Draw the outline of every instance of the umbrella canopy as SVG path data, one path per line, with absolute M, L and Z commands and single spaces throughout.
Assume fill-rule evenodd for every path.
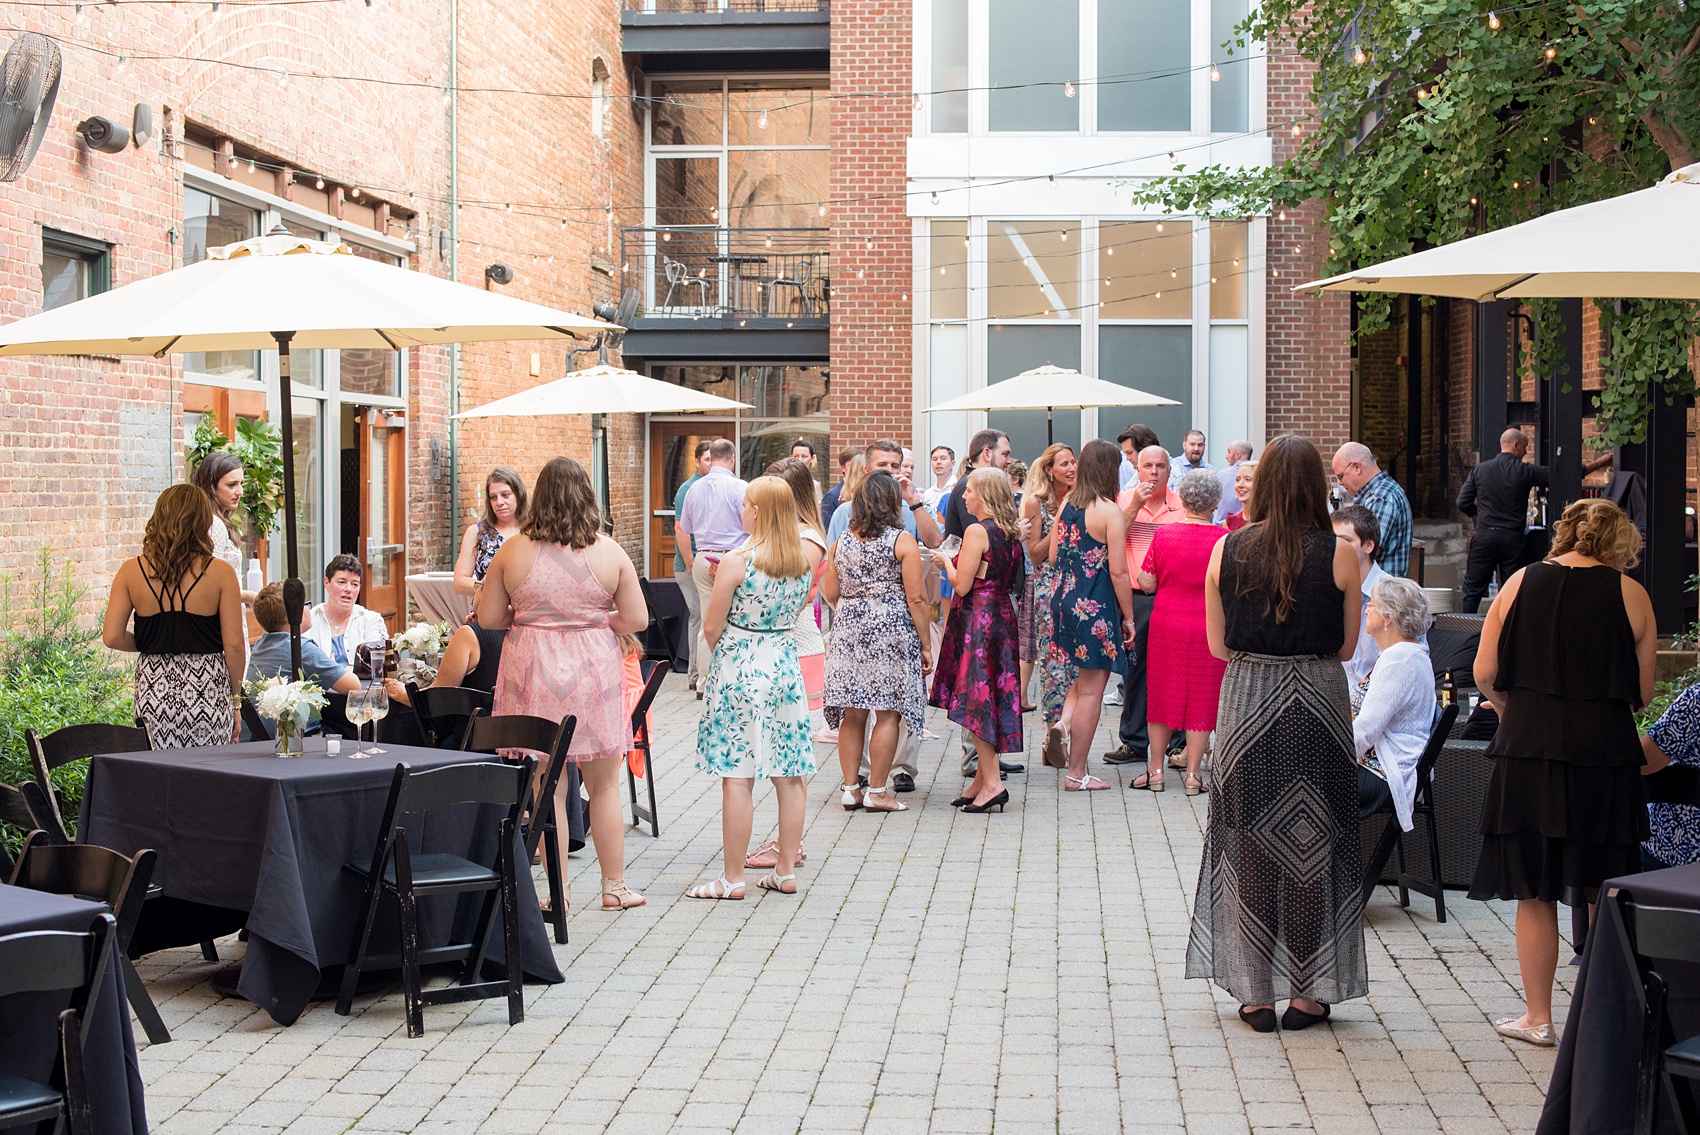
M 1149 406 L 1180 405 L 1174 400 L 1082 374 L 1078 370 L 1059 368 L 1048 364 L 927 408 L 927 412 L 1058 409 L 1079 409 L 1104 406 Z
M 1295 291 L 1373 291 L 1485 300 L 1526 297 L 1588 297 L 1700 299 L 1700 163 L 1676 171 L 1652 188 L 1551 213 L 1523 223 L 1297 287 Z
M 276 349 L 278 332 L 293 332 L 291 348 L 392 349 L 473 341 L 584 338 L 612 329 L 611 325 L 497 293 L 356 256 L 343 244 L 275 234 L 209 250 L 207 259 L 0 327 L 0 355 L 49 354 L 158 355 L 169 353 Z
M 675 413 L 725 411 L 747 408 L 746 404 L 663 381 L 603 363 L 456 415 L 458 419 L 624 413 Z

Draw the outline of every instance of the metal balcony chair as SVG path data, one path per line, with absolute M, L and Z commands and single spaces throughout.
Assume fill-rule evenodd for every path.
M 815 277 L 815 265 L 818 257 L 815 253 L 796 257 L 793 261 L 790 273 L 777 276 L 770 280 L 765 295 L 769 308 L 766 314 L 771 314 L 775 295 L 780 288 L 790 288 L 796 291 L 796 305 L 804 316 L 816 315 L 816 300 L 811 291 L 811 284 Z
M 695 287 L 699 289 L 699 307 L 705 308 L 709 306 L 713 287 L 706 278 L 692 275 L 687 265 L 663 254 L 663 267 L 668 289 L 662 304 L 662 309 L 672 309 L 674 292 L 682 288 Z

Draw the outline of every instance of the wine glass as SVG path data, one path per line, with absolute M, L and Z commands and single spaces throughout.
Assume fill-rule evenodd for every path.
M 349 754 L 350 759 L 362 759 L 370 755 L 363 751 L 364 742 L 363 729 L 364 723 L 371 719 L 366 689 L 354 691 L 347 695 L 345 715 L 350 724 L 355 725 L 357 746 L 355 751 Z
M 366 755 L 382 755 L 387 751 L 376 746 L 376 723 L 386 717 L 389 709 L 389 697 L 381 679 L 373 682 L 365 691 L 366 720 L 373 722 L 373 738 L 374 746 Z

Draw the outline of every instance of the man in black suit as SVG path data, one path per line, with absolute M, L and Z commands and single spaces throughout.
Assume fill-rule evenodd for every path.
M 1465 613 L 1475 613 L 1497 569 L 1501 588 L 1510 575 L 1524 566 L 1524 541 L 1529 493 L 1532 487 L 1547 487 L 1550 481 L 1549 468 L 1524 461 L 1529 441 L 1520 429 L 1509 428 L 1500 436 L 1500 453 L 1478 464 L 1466 479 L 1457 500 L 1458 511 L 1475 519 L 1475 531 L 1470 543 L 1461 607 Z

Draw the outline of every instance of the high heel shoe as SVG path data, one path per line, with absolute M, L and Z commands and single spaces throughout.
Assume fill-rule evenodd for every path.
M 970 813 L 974 814 L 989 813 L 995 806 L 1001 814 L 1009 800 L 1009 794 L 1007 788 L 981 805 L 976 805 L 971 802 L 961 806 L 960 810 L 964 813 Z
M 1239 1018 L 1255 1031 L 1261 1033 L 1269 1033 L 1274 1032 L 1278 1021 L 1273 1007 L 1263 1007 L 1254 1010 L 1241 1006 L 1238 1011 Z
M 1295 1004 L 1289 1004 L 1281 1019 L 1282 1031 L 1298 1031 L 1328 1020 L 1331 1014 L 1330 1005 L 1321 1002 L 1323 1012 L 1319 1014 L 1312 1014 L 1300 1009 Z
M 952 808 L 959 808 L 967 804 L 971 804 L 974 798 L 973 794 L 971 793 L 957 797 L 951 801 Z

